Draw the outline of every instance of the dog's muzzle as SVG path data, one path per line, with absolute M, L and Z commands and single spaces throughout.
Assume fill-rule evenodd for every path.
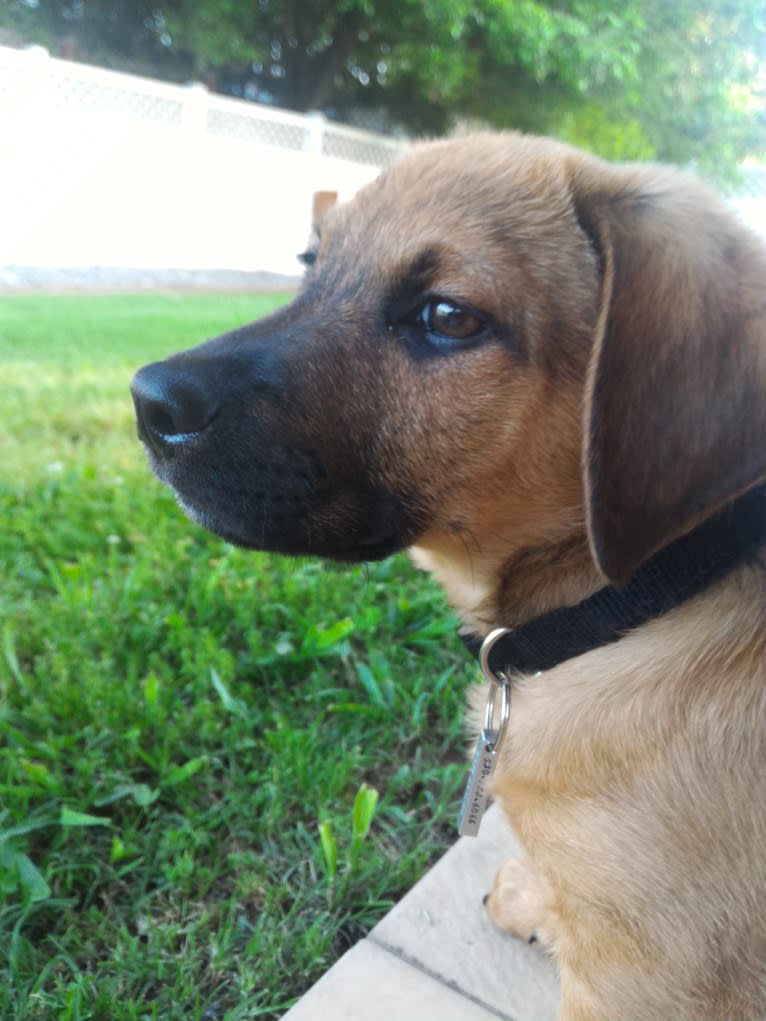
M 246 389 L 254 396 L 249 416 L 244 403 L 232 414 L 231 393 L 244 397 L 239 388 L 245 375 L 235 365 L 225 364 L 227 386 L 221 386 L 222 363 L 171 358 L 140 369 L 131 383 L 138 435 L 147 449 L 155 474 L 174 489 L 181 507 L 192 519 L 238 544 L 299 549 L 304 545 L 305 522 L 327 489 L 326 471 L 316 451 L 302 449 L 263 424 L 263 408 L 258 415 L 259 381 L 248 377 Z M 230 395 L 228 408 L 223 397 Z
M 291 554 L 316 554 L 344 560 L 375 560 L 407 545 L 413 529 L 401 501 L 370 478 L 363 464 L 357 463 L 344 445 L 349 435 L 331 437 L 307 425 L 306 403 L 295 386 L 286 390 L 284 364 L 270 346 L 263 344 L 246 356 L 223 338 L 200 348 L 139 369 L 131 384 L 138 434 L 147 449 L 153 470 L 161 480 L 173 488 L 183 511 L 199 524 L 237 545 Z M 331 407 L 330 400 L 314 398 L 314 406 Z

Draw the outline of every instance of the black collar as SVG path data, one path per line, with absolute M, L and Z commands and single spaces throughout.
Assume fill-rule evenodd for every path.
M 489 655 L 489 666 L 495 672 L 513 672 L 528 673 L 546 670 L 566 660 L 615 641 L 644 622 L 665 613 L 703 590 L 737 566 L 752 558 L 766 538 L 766 484 L 761 484 L 740 497 L 717 515 L 661 550 L 642 565 L 623 588 L 605 587 L 575 606 L 556 609 L 510 631 L 496 642 Z M 483 638 L 474 634 L 462 635 L 463 640 L 473 655 L 477 657 Z

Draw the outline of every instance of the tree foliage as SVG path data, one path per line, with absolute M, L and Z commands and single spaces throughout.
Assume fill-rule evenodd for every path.
M 376 122 L 418 133 L 441 133 L 460 117 L 562 135 L 611 155 L 651 156 L 721 169 L 762 146 L 766 127 L 766 9 L 762 0 L 527 0 L 189 0 L 0 0 L 0 24 L 12 27 L 22 38 L 51 44 L 74 39 L 80 58 L 104 61 L 173 78 L 197 77 L 216 88 L 300 110 L 320 109 L 343 120 L 376 117 Z

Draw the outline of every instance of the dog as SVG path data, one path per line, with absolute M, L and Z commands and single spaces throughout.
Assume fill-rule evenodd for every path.
M 575 630 L 592 599 L 623 604 L 606 639 L 576 641 L 537 669 L 501 662 L 500 671 L 511 692 L 511 712 L 491 783 L 527 855 L 502 867 L 486 905 L 499 927 L 547 947 L 559 965 L 561 1019 L 746 1019 L 766 1017 L 766 518 L 766 248 L 700 182 L 667 168 L 610 164 L 552 140 L 507 133 L 420 144 L 350 201 L 325 210 L 304 256 L 306 278 L 292 303 L 264 319 L 138 371 L 132 384 L 139 430 L 153 467 L 193 520 L 241 547 L 353 561 L 374 560 L 406 548 L 439 581 L 468 630 L 481 638 L 499 625 L 521 635 L 538 626 L 557 645 L 561 613 Z M 666 600 L 664 584 L 679 569 L 684 583 Z M 649 611 L 631 592 L 649 586 Z

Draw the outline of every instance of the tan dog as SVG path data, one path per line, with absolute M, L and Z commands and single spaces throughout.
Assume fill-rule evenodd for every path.
M 609 583 L 622 587 L 653 557 L 738 498 L 766 476 L 766 251 L 698 182 L 659 168 L 611 166 L 551 141 L 500 134 L 422 146 L 352 200 L 326 213 L 310 250 L 305 285 L 294 303 L 270 318 L 138 372 L 133 387 L 140 428 L 155 469 L 193 518 L 242 546 L 354 560 L 379 557 L 406 546 L 439 579 L 467 626 L 482 634 L 497 626 L 515 627 L 561 607 L 576 606 Z M 740 1019 L 766 1016 L 766 568 L 762 544 L 689 598 L 612 640 L 532 676 L 515 676 L 509 728 L 493 784 L 528 856 L 502 869 L 487 907 L 498 925 L 549 946 L 561 972 L 561 1019 Z

